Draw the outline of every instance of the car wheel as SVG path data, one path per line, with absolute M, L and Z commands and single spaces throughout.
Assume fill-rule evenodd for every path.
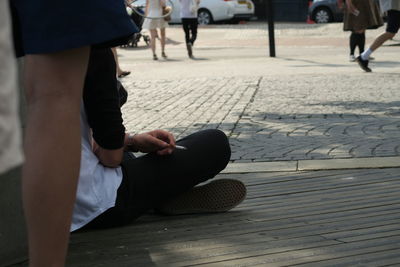
M 326 23 L 331 22 L 333 21 L 333 17 L 331 12 L 328 8 L 324 7 L 320 7 L 322 8 L 318 8 L 315 12 L 314 10 L 313 19 L 316 23 Z
M 212 15 L 211 14 L 208 10 L 202 9 L 198 11 L 198 23 L 202 25 L 207 25 L 212 23 L 213 21 Z

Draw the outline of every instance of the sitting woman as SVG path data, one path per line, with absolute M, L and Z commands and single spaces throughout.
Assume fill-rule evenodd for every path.
M 81 111 L 82 151 L 81 168 L 76 201 L 74 209 L 71 231 L 81 228 L 100 228 L 127 225 L 151 209 L 155 209 L 164 214 L 185 214 L 209 212 L 222 212 L 230 210 L 243 201 L 246 195 L 246 189 L 242 182 L 229 179 L 219 179 L 200 186 L 196 186 L 214 177 L 225 168 L 230 158 L 230 147 L 226 135 L 218 130 L 207 130 L 198 132 L 176 141 L 171 133 L 161 130 L 157 130 L 134 135 L 126 132 L 123 123 L 115 73 L 115 64 L 111 49 L 97 49 L 91 51 L 84 90 L 84 107 Z M 148 153 L 137 158 L 131 153 L 137 151 Z

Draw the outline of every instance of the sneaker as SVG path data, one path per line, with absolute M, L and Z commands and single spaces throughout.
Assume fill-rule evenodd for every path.
M 218 179 L 201 186 L 197 186 L 186 192 L 166 202 L 156 209 L 159 212 L 165 215 L 180 215 L 187 214 L 210 213 L 225 212 L 239 205 L 246 197 L 246 187 L 241 181 L 230 179 Z
M 167 59 L 167 56 L 165 52 L 163 51 L 162 53 L 162 57 L 165 59 Z
M 349 60 L 351 62 L 355 62 L 356 61 L 356 57 L 354 55 L 350 55 Z
M 158 60 L 158 58 L 156 54 L 153 54 L 153 60 Z
M 368 66 L 369 61 L 368 60 L 364 60 L 360 57 L 362 56 L 358 56 L 356 59 L 357 62 L 362 69 L 366 72 L 370 72 L 372 71 Z
M 190 58 L 193 58 L 193 54 L 192 43 L 189 42 L 187 45 L 188 55 Z

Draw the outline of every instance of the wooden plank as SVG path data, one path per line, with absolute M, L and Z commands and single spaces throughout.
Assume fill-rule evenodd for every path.
M 254 265 L 267 266 L 276 266 L 306 264 L 350 264 L 359 261 L 369 262 L 374 254 L 384 262 L 394 265 L 398 259 L 393 252 L 398 252 L 400 245 L 400 198 L 398 193 L 400 189 L 400 169 L 384 169 L 382 170 L 369 170 L 323 171 L 303 173 L 255 174 L 219 177 L 236 177 L 247 183 L 249 198 L 235 210 L 227 213 L 197 216 L 181 216 L 163 217 L 151 215 L 142 217 L 134 224 L 120 228 L 74 234 L 71 240 L 71 247 L 67 266 L 190 266 L 195 264 L 210 266 L 250 266 Z M 353 176 L 357 179 L 342 180 Z
M 400 157 L 376 157 L 372 158 L 362 158 L 340 159 L 313 160 L 298 160 L 298 170 L 306 171 L 309 170 L 322 170 L 327 169 L 331 170 L 336 169 L 340 169 L 371 168 L 400 167 Z
M 239 257 L 235 259 L 216 261 L 210 261 L 206 263 L 183 265 L 186 266 L 254 266 L 259 265 L 270 266 L 285 266 L 324 260 L 335 258 L 344 257 L 363 255 L 375 252 L 382 252 L 386 251 L 399 250 L 400 237 L 388 239 L 375 239 L 360 243 L 345 243 L 323 247 L 308 249 L 300 249 L 286 252 L 269 254 L 260 254 L 256 256 L 251 255 L 247 256 L 239 255 Z
M 256 230 L 251 227 L 245 232 L 236 233 L 233 229 L 232 233 L 227 233 L 224 235 L 216 235 L 212 233 L 205 235 L 201 231 L 194 236 L 172 235 L 160 235 L 160 233 L 156 233 L 149 235 L 149 239 L 145 240 L 129 233 L 124 236 L 104 236 L 95 243 L 91 241 L 86 244 L 80 242 L 80 249 L 92 246 L 96 247 L 97 244 L 106 244 L 109 246 L 117 246 L 121 244 L 129 245 L 130 244 L 141 247 L 153 247 L 157 245 L 162 246 L 164 243 L 164 248 L 174 249 L 187 247 L 194 248 L 199 248 L 217 245 L 220 246 L 228 243 L 237 244 L 244 244 L 249 240 L 253 240 L 259 237 L 269 238 L 269 242 L 285 239 L 302 238 L 332 233 L 338 231 L 352 231 L 360 229 L 366 229 L 376 227 L 392 227 L 398 224 L 399 218 L 392 220 L 388 220 L 386 226 L 380 221 L 371 223 L 367 220 L 362 220 L 351 222 L 347 221 L 345 222 L 321 225 L 301 226 L 290 228 L 285 227 L 273 229 L 268 227 Z
M 400 249 L 395 249 L 389 251 L 371 252 L 367 254 L 360 255 L 336 258 L 313 262 L 309 262 L 301 264 L 291 265 L 292 266 L 320 267 L 324 267 L 333 266 L 337 267 L 360 266 L 367 266 L 365 267 L 372 266 L 374 267 L 379 266 L 400 266 Z
M 259 221 L 256 220 L 252 222 L 252 226 L 258 228 L 262 226 L 272 227 L 274 225 L 280 225 L 281 218 L 276 218 L 276 217 L 272 219 L 272 223 L 270 219 L 268 224 L 265 224 L 265 222 Z M 215 229 L 207 227 L 208 226 L 205 222 L 204 224 L 206 229 L 201 232 L 206 235 L 209 233 L 212 233 Z M 230 233 L 232 229 L 229 227 L 228 229 L 224 230 L 220 230 L 218 231 L 218 235 L 223 234 L 226 232 Z M 246 225 L 242 225 L 244 224 L 239 222 L 240 226 L 235 228 L 235 230 L 242 229 L 246 229 L 249 227 Z M 172 228 L 168 226 L 168 232 L 167 230 L 165 234 L 163 231 L 162 235 L 164 235 L 169 234 Z M 187 236 L 189 237 L 193 234 L 189 232 L 182 235 L 179 237 L 183 237 Z M 148 233 L 138 233 L 137 236 L 140 237 L 147 234 Z M 219 228 L 228 227 L 225 225 L 223 225 L 223 227 L 219 227 Z M 201 221 L 201 217 L 197 219 Z M 381 219 L 376 219 L 374 220 L 378 221 Z M 175 232 L 171 232 L 171 234 L 175 234 Z M 174 228 L 178 227 L 175 224 Z M 229 217 L 229 214 L 227 214 L 227 217 Z M 246 217 L 250 219 L 252 218 L 250 217 Z M 316 217 L 318 214 L 317 212 Z M 160 229 L 160 227 L 157 228 Z

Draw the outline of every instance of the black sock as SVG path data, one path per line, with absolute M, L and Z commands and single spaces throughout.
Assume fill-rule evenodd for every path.
M 365 40 L 366 42 L 365 32 L 360 34 L 359 35 L 359 44 L 358 42 L 359 52 L 360 54 L 364 52 L 365 48 Z
M 358 42 L 356 41 L 358 40 L 357 35 L 356 33 L 352 32 L 350 36 L 350 55 L 354 55 L 355 49 L 357 45 Z

